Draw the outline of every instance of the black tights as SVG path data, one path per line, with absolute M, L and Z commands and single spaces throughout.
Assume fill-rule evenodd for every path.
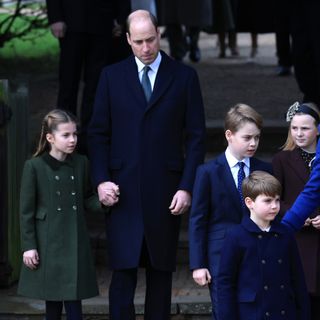
M 64 306 L 67 320 L 82 320 L 82 309 L 81 300 L 76 300 L 74 301 L 46 301 L 46 320 L 61 320 L 62 310 L 64 304 Z

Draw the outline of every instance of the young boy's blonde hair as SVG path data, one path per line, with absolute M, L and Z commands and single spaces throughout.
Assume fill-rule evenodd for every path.
M 263 119 L 262 121 L 262 116 L 258 113 L 251 107 L 245 104 L 239 103 L 234 106 L 228 111 L 226 116 L 225 119 L 225 131 L 229 130 L 232 132 L 236 132 L 246 123 L 250 122 L 255 124 L 260 131 L 262 129 Z
M 242 186 L 242 192 L 244 198 L 249 197 L 254 201 L 258 196 L 263 194 L 269 196 L 273 197 L 281 195 L 282 188 L 280 183 L 275 177 L 268 173 L 263 171 L 253 171 L 249 176 L 244 179 Z

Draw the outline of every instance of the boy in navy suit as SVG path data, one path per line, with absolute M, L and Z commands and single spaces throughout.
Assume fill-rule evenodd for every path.
M 243 216 L 248 214 L 240 191 L 242 180 L 254 170 L 261 170 L 271 172 L 271 165 L 253 158 L 258 146 L 262 124 L 262 117 L 253 109 L 247 105 L 239 104 L 230 109 L 225 118 L 225 134 L 228 144 L 226 151 L 215 159 L 198 167 L 193 192 L 193 198 L 189 226 L 190 256 L 190 267 L 193 272 L 193 279 L 200 285 L 209 284 L 210 294 L 213 307 L 213 319 L 217 319 L 217 287 L 216 278 L 219 266 L 221 247 L 228 229 L 240 223 Z
M 262 171 L 254 171 L 243 181 L 242 188 L 246 206 L 250 209 L 250 216 L 244 216 L 240 225 L 233 228 L 228 234 L 222 247 L 220 264 L 217 281 L 218 293 L 218 319 L 225 320 L 276 319 L 289 319 L 306 320 L 310 319 L 309 301 L 302 266 L 294 236 L 284 225 L 275 220 L 280 208 L 280 202 L 281 186 L 279 181 L 271 175 Z

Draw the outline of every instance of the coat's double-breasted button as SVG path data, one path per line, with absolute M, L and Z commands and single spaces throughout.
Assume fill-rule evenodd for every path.
M 76 192 L 75 191 L 71 191 L 71 195 L 74 195 L 72 196 L 76 195 Z
M 274 237 L 278 237 L 278 234 L 276 233 L 275 232 Z
M 70 176 L 71 180 L 74 180 L 74 176 L 72 175 Z
M 57 181 L 61 179 L 60 178 L 57 174 L 55 177 L 55 181 L 56 179 Z
M 58 213 L 59 212 L 63 211 L 62 210 L 62 209 L 59 205 L 57 208 Z
M 266 286 L 265 284 L 264 289 L 266 291 L 269 289 L 267 284 Z
M 286 287 L 282 284 L 280 286 L 281 291 L 282 290 Z
M 75 205 L 73 205 L 72 208 L 73 210 L 77 210 L 77 206 Z
M 258 239 L 262 239 L 263 237 L 260 233 L 258 236 Z
M 266 260 L 264 259 L 262 259 L 261 262 L 262 264 L 266 264 Z
M 285 310 L 281 310 L 281 315 L 285 316 L 284 315 L 286 314 Z
M 270 312 L 266 311 L 268 312 L 265 312 L 265 316 L 268 317 L 270 317 Z
M 57 197 L 58 196 L 62 195 L 61 194 L 61 193 L 58 189 L 56 192 Z
M 278 259 L 278 263 L 281 264 L 282 263 L 282 259 L 280 259 L 282 258 Z

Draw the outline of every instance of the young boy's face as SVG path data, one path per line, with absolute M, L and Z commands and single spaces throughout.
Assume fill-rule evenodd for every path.
M 251 122 L 247 122 L 237 131 L 233 132 L 229 130 L 226 130 L 225 134 L 231 154 L 239 160 L 241 160 L 247 157 L 252 157 L 255 153 L 258 147 L 260 136 L 260 131 L 255 124 Z
M 264 194 L 260 194 L 262 195 L 257 196 L 255 200 L 253 200 L 249 197 L 245 197 L 245 202 L 250 211 L 250 217 L 256 224 L 261 225 L 267 225 L 274 220 L 280 209 L 280 195 L 274 196 L 269 196 Z

